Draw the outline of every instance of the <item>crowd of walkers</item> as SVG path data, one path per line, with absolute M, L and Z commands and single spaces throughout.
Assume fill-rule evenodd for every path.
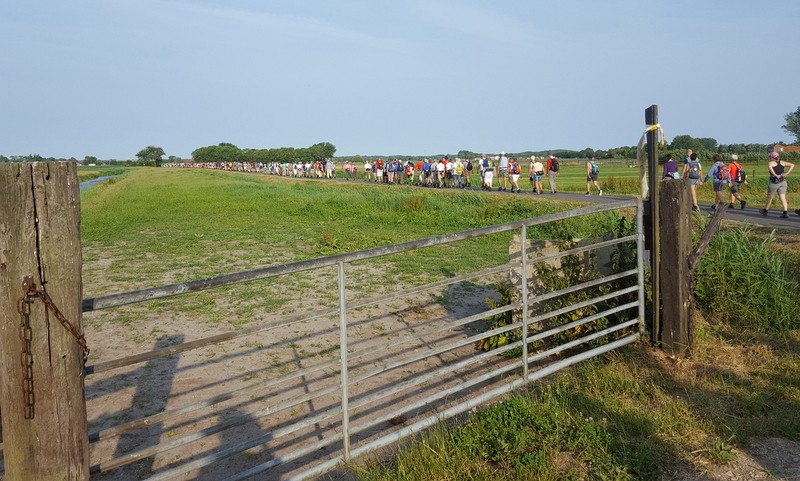
M 688 150 L 683 166 L 682 172 L 678 173 L 677 163 L 669 156 L 664 164 L 662 178 L 666 180 L 674 178 L 688 178 L 690 182 L 690 192 L 694 211 L 700 210 L 697 199 L 697 188 L 711 181 L 715 195 L 715 202 L 711 206 L 712 211 L 726 202 L 725 193 L 728 190 L 730 197 L 727 207 L 732 208 L 738 203 L 743 211 L 748 202 L 743 198 L 742 187 L 748 183 L 746 171 L 738 161 L 738 156 L 733 153 L 727 165 L 717 153 L 712 158 L 712 164 L 705 176 L 702 175 L 702 165 L 696 153 Z M 760 209 L 760 213 L 765 216 L 769 216 L 769 210 L 776 195 L 781 203 L 783 208 L 780 218 L 788 218 L 789 210 L 786 195 L 788 187 L 787 178 L 794 168 L 794 163 L 780 160 L 780 153 L 774 151 L 770 153 L 767 169 L 769 174 L 766 203 L 764 208 Z M 794 211 L 800 216 L 800 208 Z
M 482 155 L 479 160 L 443 157 L 437 160 L 426 159 L 417 161 L 385 160 L 379 158 L 374 161 L 366 160 L 362 165 L 347 160 L 341 165 L 344 179 L 389 184 L 406 184 L 434 188 L 467 188 L 472 186 L 473 174 L 479 174 L 481 189 L 489 191 L 494 190 L 516 192 L 521 192 L 520 179 L 523 173 L 527 174 L 531 191 L 536 194 L 544 194 L 542 180 L 547 178 L 551 195 L 557 193 L 557 179 L 560 174 L 560 162 L 556 156 L 548 155 L 544 158 L 533 155 L 524 159 L 509 157 L 504 152 L 495 156 Z M 258 163 L 238 162 L 165 164 L 165 166 L 213 169 L 232 171 L 264 173 L 282 176 L 308 178 L 337 178 L 337 166 L 330 158 L 324 161 L 284 163 Z M 596 185 L 599 195 L 603 195 L 596 178 L 600 168 L 592 157 L 587 163 L 587 195 L 590 195 L 590 184 Z
M 408 184 L 433 188 L 471 188 L 474 174 L 479 174 L 481 190 L 494 190 L 516 192 L 523 191 L 519 181 L 524 172 L 527 173 L 531 191 L 537 194 L 543 194 L 542 181 L 546 171 L 550 182 L 550 192 L 557 193 L 556 180 L 559 174 L 559 162 L 555 156 L 548 155 L 546 167 L 536 155 L 524 160 L 507 156 L 504 152 L 499 155 L 491 156 L 484 154 L 478 160 L 456 158 L 452 159 L 447 156 L 437 160 L 423 159 L 415 162 L 409 161 L 403 162 L 399 160 L 385 161 L 379 158 L 373 162 L 365 161 L 363 165 L 357 165 L 346 161 L 343 166 L 345 179 L 392 184 Z
M 484 154 L 478 159 L 468 159 L 443 157 L 437 160 L 424 159 L 416 161 L 386 160 L 379 158 L 374 161 L 366 160 L 363 164 L 346 161 L 341 165 L 344 180 L 392 184 L 403 184 L 434 188 L 472 188 L 473 175 L 478 173 L 481 190 L 521 192 L 520 177 L 527 175 L 530 190 L 535 194 L 544 194 L 543 181 L 546 177 L 550 194 L 558 193 L 557 182 L 561 171 L 559 158 L 549 154 L 543 157 L 532 156 L 523 159 L 502 153 L 494 156 Z M 696 153 L 688 150 L 681 169 L 670 155 L 663 164 L 662 180 L 689 178 L 693 210 L 698 210 L 697 189 L 710 181 L 716 196 L 712 209 L 725 202 L 725 191 L 730 195 L 728 206 L 732 209 L 737 203 L 743 210 L 747 204 L 741 188 L 747 184 L 747 176 L 736 155 L 731 155 L 728 163 L 723 162 L 719 153 L 713 156 L 711 166 L 704 178 L 702 165 Z M 194 163 L 169 164 L 165 166 L 203 168 L 269 174 L 290 177 L 329 179 L 337 177 L 337 167 L 332 159 L 312 162 L 254 163 L 248 162 Z M 766 206 L 759 211 L 766 217 L 776 196 L 784 209 L 779 217 L 788 218 L 787 189 L 786 179 L 794 168 L 793 162 L 781 161 L 779 152 L 772 152 L 768 163 L 769 179 Z M 604 195 L 598 180 L 601 166 L 591 155 L 585 163 L 587 197 L 596 189 L 598 195 Z M 794 211 L 800 216 L 800 208 Z

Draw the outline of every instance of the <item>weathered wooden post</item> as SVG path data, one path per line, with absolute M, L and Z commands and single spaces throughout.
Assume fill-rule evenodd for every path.
M 692 206 L 688 179 L 661 181 L 661 190 L 659 211 L 660 217 L 660 268 L 661 277 L 660 288 L 662 305 L 660 334 L 659 339 L 663 350 L 674 356 L 685 355 L 692 343 L 690 311 L 691 305 L 691 274 L 689 262 L 692 240 Z
M 659 252 L 660 246 L 659 213 L 659 181 L 660 177 L 658 171 L 658 131 L 654 129 L 648 129 L 646 136 L 647 144 L 648 168 L 648 185 L 650 214 L 649 219 L 650 223 L 649 228 L 650 242 L 645 244 L 650 244 L 651 274 L 652 289 L 651 293 L 653 306 L 652 313 L 652 330 L 651 335 L 654 342 L 658 342 L 661 325 L 661 314 L 660 309 L 661 303 L 660 286 L 661 282 L 660 267 L 660 256 Z M 658 105 L 653 105 L 645 110 L 645 121 L 648 126 L 658 125 Z
M 79 187 L 75 163 L 0 163 L 0 312 L 0 367 L 4 376 L 0 389 L 0 409 L 2 413 L 3 449 L 6 480 L 89 480 L 89 450 L 84 393 L 83 371 L 85 350 L 81 322 L 81 301 L 82 297 Z

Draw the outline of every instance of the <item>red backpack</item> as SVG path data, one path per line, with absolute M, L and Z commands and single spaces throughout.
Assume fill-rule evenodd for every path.
M 723 165 L 719 166 L 717 174 L 717 179 L 721 181 L 731 180 L 730 170 L 729 167 L 723 164 Z

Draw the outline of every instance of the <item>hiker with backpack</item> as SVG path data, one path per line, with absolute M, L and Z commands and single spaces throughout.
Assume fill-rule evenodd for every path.
M 557 189 L 556 180 L 560 172 L 560 167 L 558 158 L 548 153 L 548 156 L 546 166 L 546 170 L 548 174 L 549 184 L 551 194 L 557 194 Z
M 492 186 L 496 161 L 499 161 L 499 155 L 494 158 L 488 157 L 484 153 L 481 165 L 482 171 L 482 190 L 492 191 Z
M 511 185 L 511 191 L 513 194 L 515 192 L 520 193 L 520 188 L 518 182 L 521 172 L 521 167 L 519 163 L 516 158 L 512 158 L 509 164 L 509 168 Z
M 690 190 L 692 201 L 692 211 L 698 211 L 699 209 L 696 190 L 698 185 L 702 185 L 701 175 L 702 177 L 702 167 L 696 153 L 689 152 L 689 156 L 684 164 L 682 175 L 682 178 L 688 178 L 690 181 Z
M 712 158 L 713 162 L 714 162 L 707 173 L 703 182 L 706 183 L 711 179 L 713 183 L 713 189 L 715 193 L 715 203 L 710 207 L 714 210 L 723 203 L 723 192 L 731 182 L 731 174 L 727 165 L 721 160 L 721 156 L 719 154 L 715 154 Z
M 544 175 L 544 166 L 539 159 L 532 156 L 531 169 L 531 180 L 533 192 L 537 194 L 543 194 L 542 179 Z
M 499 158 L 496 158 L 497 162 L 497 166 L 498 190 L 500 191 L 504 191 L 508 189 L 509 173 L 509 160 L 505 152 L 501 152 Z
M 663 165 L 662 180 L 666 180 L 679 179 L 681 174 L 678 174 L 678 166 L 671 154 L 668 154 Z
M 598 195 L 601 196 L 603 195 L 602 189 L 600 187 L 598 182 L 598 178 L 600 170 L 600 167 L 593 156 L 590 155 L 587 160 L 586 164 L 587 180 L 587 186 L 585 195 L 590 197 L 591 193 L 591 185 L 594 184 L 598 191 Z
M 746 172 L 738 161 L 738 156 L 735 154 L 731 154 L 731 161 L 728 165 L 731 177 L 730 192 L 731 196 L 729 208 L 733 208 L 735 200 L 740 201 L 740 207 L 743 211 L 747 203 L 743 198 L 740 192 L 741 186 L 747 184 Z
M 794 167 L 793 163 L 781 161 L 779 152 L 773 151 L 770 155 L 770 160 L 768 167 L 770 177 L 768 185 L 768 195 L 765 208 L 761 209 L 761 214 L 767 217 L 772 201 L 777 193 L 783 207 L 783 212 L 780 218 L 788 218 L 788 207 L 786 198 L 787 186 L 786 177 L 790 174 Z
M 466 159 L 464 166 L 465 173 L 464 176 L 464 187 L 471 187 L 471 179 L 473 168 L 474 168 L 471 159 Z
M 453 163 L 452 174 L 452 180 L 454 188 L 463 188 L 464 186 L 463 180 L 464 170 L 463 164 L 460 158 L 456 158 Z

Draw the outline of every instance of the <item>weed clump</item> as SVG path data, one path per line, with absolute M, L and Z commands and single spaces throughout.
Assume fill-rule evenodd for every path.
M 747 227 L 720 231 L 713 239 L 698 266 L 694 291 L 696 299 L 708 318 L 734 326 L 753 329 L 759 332 L 785 332 L 800 328 L 800 310 L 796 309 L 796 297 L 800 284 L 792 276 L 788 259 L 769 248 L 775 239 L 774 234 L 760 240 L 753 236 Z

